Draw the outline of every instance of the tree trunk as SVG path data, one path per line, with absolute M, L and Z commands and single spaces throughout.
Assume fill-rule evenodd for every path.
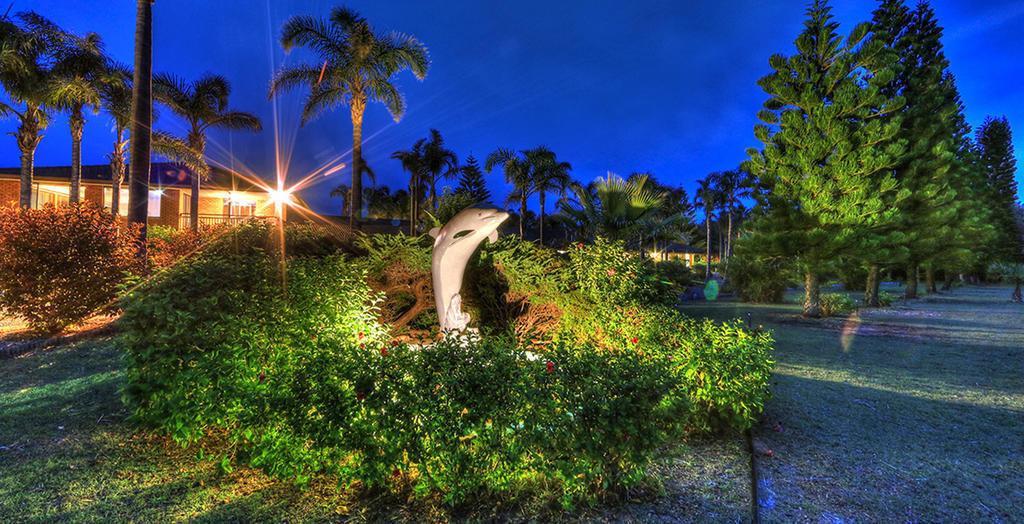
M 933 294 L 939 293 L 936 287 L 936 281 L 934 268 L 932 264 L 928 264 L 925 268 L 925 281 L 926 293 Z
M 821 317 L 820 298 L 820 282 L 819 277 L 816 273 L 810 272 L 805 273 L 805 293 L 802 316 L 816 318 Z
M 706 268 L 705 281 L 710 280 L 711 269 L 710 250 L 710 240 L 711 236 L 710 231 L 710 218 L 706 216 Z
M 197 172 L 192 174 L 191 181 L 190 208 L 190 228 L 192 232 L 197 233 L 199 228 L 200 190 L 202 173 Z
M 544 244 L 544 234 L 545 198 L 545 194 L 542 190 L 539 194 L 540 208 L 539 240 L 539 243 L 542 247 Z
M 906 272 L 906 280 L 905 299 L 914 299 L 918 298 L 917 287 L 918 289 L 918 282 L 917 275 L 918 265 L 914 262 L 907 263 Z
M 72 140 L 72 151 L 71 172 L 69 196 L 69 203 L 76 203 L 80 200 L 81 174 L 81 143 L 84 125 L 84 120 L 81 107 L 72 108 L 69 118 L 69 124 Z
M 525 238 L 524 235 L 524 230 L 525 216 L 527 209 L 526 203 L 526 199 L 524 198 L 521 204 L 520 211 L 520 219 L 519 223 L 520 235 L 521 240 Z
M 880 267 L 876 264 L 871 264 L 869 268 L 864 298 L 864 304 L 868 307 L 880 307 L 879 296 L 880 274 Z
M 122 139 L 123 135 L 123 129 L 117 126 L 116 131 L 116 138 L 112 155 L 110 156 L 112 177 L 111 182 L 111 213 L 115 218 L 119 215 L 120 199 L 120 187 L 124 177 L 125 166 L 124 159 L 124 143 Z
M 724 270 L 720 265 L 720 270 L 723 270 L 722 274 L 723 280 L 728 280 L 728 260 L 731 259 L 731 251 L 732 229 L 732 209 L 730 208 L 728 216 L 728 231 L 726 239 L 726 245 L 725 250 L 726 254 Z
M 432 173 L 431 181 L 430 204 L 431 211 L 436 211 L 437 207 L 436 184 L 436 180 L 437 174 Z
M 410 228 L 409 232 L 410 236 L 415 236 L 415 225 L 417 213 L 417 193 L 416 189 L 418 185 L 417 175 L 414 171 L 410 173 L 410 192 L 409 190 L 410 198 L 409 209 L 410 213 L 409 218 L 410 224 Z
M 363 159 L 361 155 L 362 145 L 362 124 L 366 101 L 365 94 L 353 98 L 350 102 L 353 128 L 353 166 L 352 176 L 349 221 L 350 228 L 355 229 L 361 227 L 358 218 L 362 210 L 362 167 Z
M 128 219 L 130 223 L 139 225 L 139 240 L 137 256 L 144 264 L 147 258 L 146 247 L 148 195 L 150 168 L 152 110 L 152 0 L 137 0 L 137 14 L 135 44 L 135 64 L 133 78 L 133 92 L 132 109 L 129 196 L 129 208 Z
M 953 283 L 954 277 L 953 271 L 948 270 L 944 270 L 944 283 L 941 291 L 951 291 Z
M 31 198 L 32 194 L 34 162 L 34 152 L 41 139 L 38 112 L 38 106 L 26 104 L 26 108 L 20 119 L 20 123 L 16 137 L 21 156 L 19 206 L 23 208 L 30 208 L 32 204 Z

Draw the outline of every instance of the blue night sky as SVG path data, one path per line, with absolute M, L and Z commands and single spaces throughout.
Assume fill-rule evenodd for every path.
M 428 47 L 433 64 L 422 83 L 405 71 L 395 78 L 407 98 L 408 112 L 396 124 L 381 104 L 369 106 L 364 124 L 364 156 L 378 174 L 378 183 L 404 189 L 408 179 L 390 153 L 409 147 L 436 127 L 462 161 L 471 153 L 480 161 L 499 146 L 522 150 L 544 144 L 573 165 L 572 176 L 585 182 L 610 172 L 652 171 L 662 182 L 682 185 L 692 194 L 697 180 L 711 172 L 733 168 L 746 158 L 745 148 L 759 145 L 753 134 L 757 111 L 766 97 L 755 81 L 770 71 L 767 62 L 772 53 L 792 54 L 807 4 L 799 1 L 667 2 L 539 2 L 419 1 L 351 1 L 346 4 L 364 15 L 378 31 L 398 30 L 415 36 Z M 230 165 L 232 150 L 237 168 L 244 166 L 268 180 L 273 179 L 275 150 L 274 107 L 266 98 L 272 71 L 283 63 L 313 60 L 301 49 L 285 55 L 277 40 L 283 20 L 298 13 L 326 17 L 334 2 L 311 0 L 157 0 L 154 6 L 154 69 L 194 80 L 207 71 L 224 75 L 232 83 L 231 108 L 258 114 L 266 127 L 261 134 L 215 132 L 206 151 L 214 162 Z M 1014 131 L 1016 152 L 1024 152 L 1024 64 L 1019 51 L 1024 48 L 1024 1 L 1001 0 L 979 2 L 944 0 L 931 4 L 945 32 L 943 42 L 965 104 L 969 123 L 977 127 L 987 115 L 1007 116 Z M 351 126 L 347 107 L 341 107 L 299 128 L 300 97 L 297 93 L 277 100 L 278 141 L 290 156 L 288 180 L 292 182 L 351 150 Z M 136 1 L 16 0 L 11 12 L 32 9 L 74 33 L 99 32 L 111 57 L 132 65 Z M 57 115 L 36 152 L 36 166 L 69 165 L 71 145 L 65 115 Z M 109 116 L 87 115 L 83 149 L 83 164 L 104 164 L 113 140 Z M 337 215 L 340 201 L 326 196 L 333 187 L 349 181 L 350 169 L 325 177 L 301 194 L 315 211 Z M 868 20 L 876 1 L 840 1 L 834 10 L 844 35 L 858 22 Z M 0 136 L 0 165 L 20 165 L 14 137 Z M 155 127 L 184 136 L 184 127 L 165 110 Z M 508 189 L 497 171 L 488 177 L 491 192 L 501 199 Z M 5 120 L 4 133 L 14 131 L 15 121 Z

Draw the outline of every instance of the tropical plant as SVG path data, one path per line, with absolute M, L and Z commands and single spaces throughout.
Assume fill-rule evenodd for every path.
M 147 212 L 153 113 L 152 92 L 152 0 L 137 0 L 136 7 L 137 11 L 134 66 L 132 89 L 131 124 L 130 133 L 132 137 L 130 157 L 128 219 L 131 224 L 136 224 L 139 232 L 139 249 L 137 255 L 139 262 L 147 262 L 146 241 L 148 216 Z
M 410 172 L 409 191 L 410 196 L 409 200 L 410 226 L 410 235 L 416 235 L 416 227 L 422 213 L 421 207 L 424 203 L 425 196 L 429 188 L 427 184 L 428 179 L 423 162 L 423 146 L 426 139 L 421 139 L 414 144 L 413 148 L 407 151 L 395 151 L 390 157 L 400 161 L 404 170 Z
M 699 187 L 696 193 L 695 206 L 703 209 L 704 213 L 704 220 L 706 232 L 705 247 L 706 260 L 705 269 L 705 280 L 710 280 L 711 272 L 711 221 L 720 199 L 713 182 L 715 174 L 713 173 L 701 180 L 698 180 Z
M 115 215 L 119 214 L 120 202 L 120 186 L 125 180 L 126 158 L 130 141 L 125 135 L 131 123 L 132 109 L 132 72 L 123 64 L 111 64 L 110 69 L 104 76 L 104 81 L 98 89 L 103 108 L 108 112 L 113 120 L 115 138 L 112 152 L 106 155 L 110 161 L 112 174 L 111 185 L 112 192 L 111 213 Z M 187 165 L 194 165 L 201 162 L 184 141 L 164 131 L 154 130 L 151 134 L 151 150 L 171 160 L 181 162 Z M 154 110 L 151 117 L 155 122 L 158 113 Z
M 354 10 L 336 6 L 327 20 L 310 16 L 295 16 L 286 21 L 281 32 L 281 44 L 287 52 L 297 46 L 309 48 L 317 57 L 317 63 L 282 67 L 275 75 L 269 92 L 272 97 L 300 86 L 309 88 L 300 121 L 304 124 L 322 112 L 344 103 L 349 106 L 353 129 L 352 194 L 354 212 L 349 215 L 350 226 L 356 226 L 356 214 L 362 210 L 362 123 L 367 101 L 383 102 L 397 122 L 405 111 L 405 99 L 392 82 L 393 75 L 407 68 L 421 81 L 425 76 L 430 63 L 426 48 L 412 36 L 399 33 L 381 34 L 374 32 L 369 23 Z
M 420 159 L 422 170 L 430 187 L 430 205 L 432 210 L 436 210 L 438 205 L 437 182 L 441 179 L 450 179 L 458 175 L 458 159 L 454 152 L 444 147 L 444 142 L 440 132 L 435 129 L 430 129 L 429 139 L 422 139 L 416 144 L 421 153 Z
M 83 110 L 89 108 L 94 114 L 98 114 L 101 101 L 101 89 L 108 81 L 108 76 L 113 72 L 108 59 L 103 52 L 103 44 L 98 34 L 90 33 L 81 38 L 70 33 L 62 32 L 63 44 L 58 47 L 52 71 L 56 80 L 53 88 L 52 101 L 55 108 L 67 112 L 72 141 L 71 175 L 69 201 L 74 203 L 79 201 L 81 182 L 81 144 L 85 121 Z
M 523 152 L 527 160 L 532 166 L 533 190 L 538 194 L 540 205 L 539 230 L 539 243 L 544 246 L 545 197 L 548 192 L 557 192 L 561 198 L 571 181 L 569 174 L 572 166 L 567 162 L 561 162 L 556 159 L 556 154 L 542 145 L 534 149 Z
M 11 104 L 0 102 L 0 116 L 15 116 L 20 123 L 15 136 L 21 155 L 19 206 L 26 208 L 31 207 L 34 153 L 42 137 L 41 131 L 49 125 L 54 82 L 52 67 L 53 58 L 61 43 L 61 33 L 54 25 L 44 18 L 32 12 L 24 12 L 17 15 L 20 25 L 7 18 L 0 19 L 0 46 L 3 54 L 0 63 L 0 81 L 11 100 Z
M 159 74 L 154 77 L 153 86 L 157 100 L 186 122 L 189 129 L 186 140 L 197 161 L 191 163 L 190 225 L 193 231 L 197 231 L 199 223 L 199 200 L 200 180 L 209 177 L 209 167 L 202 159 L 204 158 L 208 130 L 219 129 L 260 131 L 262 127 L 259 117 L 244 112 L 229 110 L 227 106 L 230 92 L 230 85 L 226 79 L 219 75 L 207 75 L 189 84 L 177 76 L 166 74 Z
M 520 211 L 519 215 L 520 219 L 519 226 L 520 238 L 524 238 L 524 224 L 527 214 L 527 204 L 529 198 L 535 190 L 533 176 L 533 167 L 526 157 L 520 156 L 510 149 L 501 148 L 489 154 L 485 161 L 484 170 L 489 173 L 497 166 L 501 166 L 506 183 L 512 184 L 513 188 L 508 195 L 504 205 L 518 205 Z
M 599 178 L 588 187 L 574 182 L 570 187 L 573 199 L 564 199 L 559 202 L 564 222 L 575 224 L 576 232 L 581 239 L 592 239 L 596 236 L 602 236 L 610 239 L 627 241 L 635 247 L 639 247 L 645 233 L 645 225 L 656 218 L 664 198 L 662 193 L 656 193 L 646 189 L 647 175 L 639 175 L 631 179 L 624 179 L 610 172 L 606 178 Z

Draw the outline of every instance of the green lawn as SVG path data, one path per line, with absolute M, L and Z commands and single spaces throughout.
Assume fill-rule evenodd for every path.
M 774 454 L 759 460 L 762 516 L 771 521 L 907 521 L 1018 522 L 1024 520 L 1024 305 L 1009 302 L 1011 287 L 967 287 L 847 318 L 813 321 L 797 319 L 799 297 L 791 292 L 788 305 L 756 306 L 734 302 L 694 303 L 687 306 L 687 312 L 721 318 L 751 315 L 751 322 L 773 329 L 776 339 L 776 384 L 761 425 L 755 429 L 755 437 Z
M 786 305 L 758 306 L 729 301 L 687 303 L 687 313 L 718 318 L 745 317 L 772 330 L 776 338 L 776 384 L 761 425 L 754 429 L 758 445 L 773 450 L 773 457 L 759 457 L 761 513 L 767 521 L 970 521 L 1012 522 L 1024 520 L 1024 316 L 1024 306 L 1008 302 L 1011 289 L 973 287 L 844 318 L 799 320 L 795 294 Z M 108 337 L 34 350 L 0 364 L 0 522 L 195 520 L 199 522 L 265 520 L 316 521 L 442 520 L 524 520 L 651 521 L 744 521 L 749 519 L 748 458 L 743 440 L 735 437 L 684 442 L 655 470 L 662 483 L 568 516 L 547 502 L 543 494 L 518 500 L 481 500 L 454 510 L 400 493 L 336 491 L 330 479 L 319 479 L 304 491 L 243 466 L 226 475 L 210 463 L 195 461 L 196 447 L 185 449 L 131 425 L 116 393 L 121 384 L 120 354 Z

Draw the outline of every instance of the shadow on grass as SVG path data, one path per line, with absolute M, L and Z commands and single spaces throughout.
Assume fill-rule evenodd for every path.
M 725 319 L 738 317 L 774 331 L 776 371 L 772 399 L 755 434 L 763 445 L 774 450 L 772 458 L 763 459 L 762 503 L 767 519 L 774 521 L 975 521 L 1024 522 L 1024 366 L 1024 308 L 1002 299 L 1003 287 L 969 287 L 929 299 L 899 303 L 897 307 L 862 311 L 859 319 L 798 319 L 799 304 L 755 305 L 732 301 L 687 305 L 683 310 L 691 315 Z
M 782 432 L 772 431 L 768 423 L 757 431 L 760 439 L 775 452 L 773 458 L 761 462 L 772 507 L 766 512 L 769 519 L 779 521 L 839 518 L 845 521 L 1018 521 L 1024 514 L 1024 442 L 1024 412 L 1019 403 L 997 407 L 979 405 L 969 399 L 945 401 L 868 386 L 855 386 L 832 376 L 828 370 L 820 370 L 814 377 L 778 372 L 774 398 L 769 404 L 764 420 L 781 423 Z

